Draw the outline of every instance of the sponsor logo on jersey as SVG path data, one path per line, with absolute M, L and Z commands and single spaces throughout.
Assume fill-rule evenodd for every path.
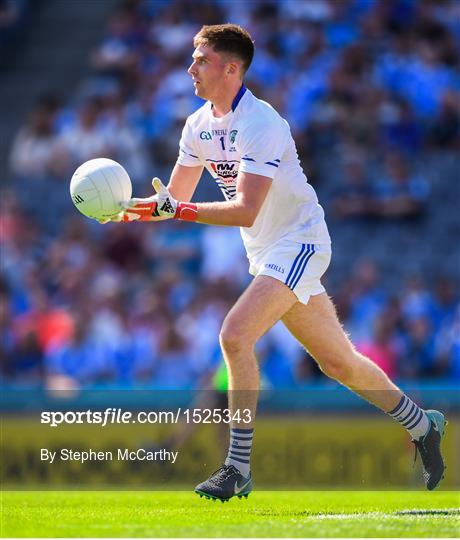
M 273 264 L 267 264 L 264 266 L 268 269 L 271 269 L 282 274 L 284 274 L 284 268 L 281 267 L 277 265 Z
M 200 139 L 203 140 L 211 140 L 215 136 L 226 136 L 228 132 L 228 130 L 227 129 L 223 129 L 219 130 L 214 129 L 210 131 L 205 131 L 205 130 L 200 132 Z M 236 135 L 236 129 L 235 131 L 234 129 L 235 133 Z
M 211 162 L 210 165 L 215 174 L 225 182 L 231 181 L 237 178 L 238 172 L 235 167 L 235 163 L 215 162 Z

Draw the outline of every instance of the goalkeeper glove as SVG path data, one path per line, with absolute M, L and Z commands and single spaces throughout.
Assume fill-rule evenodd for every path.
M 163 184 L 159 178 L 154 178 L 151 183 L 157 194 L 147 198 L 132 198 L 126 205 L 124 212 L 124 221 L 130 221 L 134 220 L 145 221 L 158 221 L 173 218 L 190 221 L 196 221 L 197 213 L 197 209 L 195 203 L 186 203 L 176 201 L 169 191 Z

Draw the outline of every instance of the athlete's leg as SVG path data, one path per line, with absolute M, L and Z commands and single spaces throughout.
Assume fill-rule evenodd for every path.
M 297 302 L 282 318 L 283 322 L 296 339 L 304 346 L 317 362 L 324 373 L 328 376 L 337 380 L 386 412 L 390 411 L 396 407 L 402 396 L 402 392 L 395 386 L 381 369 L 366 357 L 357 352 L 345 333 L 339 321 L 333 304 L 326 293 L 310 297 L 307 305 Z
M 435 489 L 443 477 L 445 467 L 440 448 L 441 439 L 444 433 L 445 423 L 444 416 L 438 411 L 425 411 L 417 406 L 411 399 L 400 391 L 377 365 L 355 350 L 342 328 L 332 303 L 326 293 L 310 297 L 307 305 L 296 303 L 284 317 L 283 321 L 292 334 L 302 343 L 315 359 L 324 373 L 345 385 L 390 415 L 409 431 L 421 456 L 424 468 L 424 481 L 429 490 Z
M 269 276 L 257 276 L 252 282 L 230 311 L 224 321 L 220 335 L 220 343 L 227 366 L 229 377 L 229 405 L 231 410 L 250 408 L 254 419 L 259 387 L 259 373 L 254 351 L 255 345 L 259 338 L 263 335 L 292 308 L 297 301 L 296 295 L 281 282 Z M 252 428 L 252 423 L 244 425 Z
M 229 451 L 224 465 L 207 480 L 199 484 L 194 490 L 201 495 L 226 501 L 236 495 L 247 496 L 252 488 L 249 463 L 252 444 L 253 427 L 256 410 L 259 386 L 259 373 L 254 350 L 257 340 L 289 311 L 297 301 L 295 294 L 277 279 L 267 276 L 257 276 L 232 308 L 224 321 L 220 335 L 220 341 L 229 376 L 229 407 L 232 414 L 242 413 L 241 420 L 235 419 L 231 424 Z M 245 409 L 249 410 L 249 415 L 244 413 Z

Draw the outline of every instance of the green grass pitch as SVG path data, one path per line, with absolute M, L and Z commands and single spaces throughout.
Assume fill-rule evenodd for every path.
M 458 537 L 460 531 L 459 496 L 457 492 L 408 492 L 304 491 L 292 492 L 256 491 L 246 499 L 233 499 L 227 504 L 203 499 L 192 493 L 182 491 L 156 492 L 100 491 L 96 492 L 54 491 L 33 491 L 23 492 L 3 491 L 2 495 L 1 522 L 1 537 L 439 537 Z

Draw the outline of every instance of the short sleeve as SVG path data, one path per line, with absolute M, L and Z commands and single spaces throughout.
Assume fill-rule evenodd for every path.
M 190 167 L 203 165 L 202 164 L 194 144 L 193 137 L 193 132 L 187 119 L 183 129 L 182 134 L 179 145 L 179 154 L 178 158 L 177 163 L 181 165 Z
M 279 167 L 288 141 L 289 133 L 287 123 L 286 126 L 283 120 L 274 125 L 269 123 L 265 124 L 258 122 L 247 127 L 242 133 L 237 135 L 237 143 L 241 158 L 239 171 L 261 175 L 271 178 L 274 178 Z

